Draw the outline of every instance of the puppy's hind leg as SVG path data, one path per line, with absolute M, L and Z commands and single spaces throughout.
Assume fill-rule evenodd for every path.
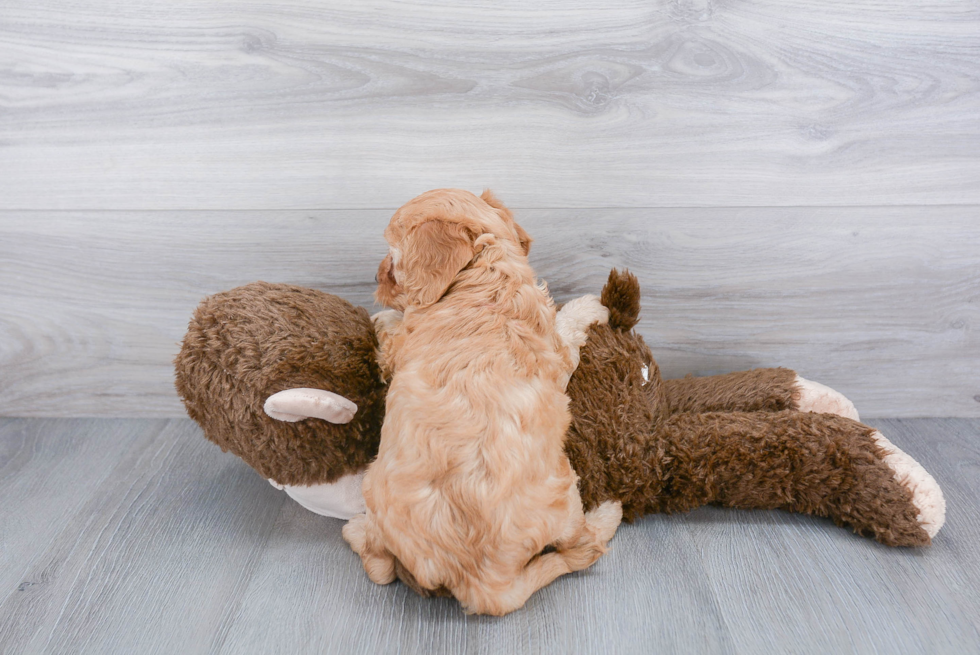
M 587 514 L 583 515 L 579 504 L 569 517 L 565 532 L 554 544 L 558 551 L 535 556 L 502 593 L 492 594 L 479 587 L 458 590 L 454 593 L 468 613 L 490 614 L 500 616 L 521 608 L 533 593 L 549 584 L 562 575 L 587 568 L 606 552 L 606 544 L 615 532 L 622 518 L 621 503 L 606 502 Z M 577 494 L 577 488 L 573 485 L 572 489 Z
M 606 501 L 579 519 L 572 519 L 569 526 L 575 526 L 555 543 L 558 553 L 563 556 L 572 571 L 581 570 L 588 567 L 607 551 L 606 545 L 615 533 L 622 520 L 622 504 L 618 501 Z
M 598 541 L 605 545 L 615 534 L 622 520 L 622 503 L 618 501 L 605 501 L 596 508 L 585 514 L 586 524 L 593 533 Z
M 560 553 L 554 552 L 534 557 L 514 580 L 501 593 L 493 593 L 478 586 L 472 586 L 466 589 L 454 590 L 454 594 L 461 603 L 466 613 L 488 614 L 498 616 L 502 616 L 522 607 L 533 593 L 552 582 L 559 577 L 571 571 L 564 557 Z
M 389 584 L 395 580 L 395 558 L 384 546 L 379 532 L 371 519 L 365 514 L 357 514 L 342 528 L 342 535 L 354 552 L 360 555 L 364 569 L 370 579 L 377 584 Z

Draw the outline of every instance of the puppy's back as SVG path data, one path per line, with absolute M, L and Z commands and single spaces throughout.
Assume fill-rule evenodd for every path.
M 520 569 L 554 538 L 568 512 L 568 487 L 575 479 L 561 448 L 570 417 L 559 382 L 562 362 L 553 333 L 554 310 L 543 289 L 518 287 L 511 313 L 490 312 L 464 295 L 453 295 L 424 314 L 406 317 L 403 357 L 389 389 L 387 415 L 378 459 L 365 482 L 366 501 L 376 512 L 390 550 L 426 589 L 445 587 L 456 591 L 465 585 L 506 586 Z M 541 305 L 534 308 L 535 326 L 514 316 L 532 299 Z

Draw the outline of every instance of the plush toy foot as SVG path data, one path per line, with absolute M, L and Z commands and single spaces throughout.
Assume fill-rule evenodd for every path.
M 853 403 L 842 394 L 822 384 L 805 379 L 797 375 L 795 381 L 796 393 L 799 397 L 798 402 L 798 411 L 833 414 L 859 421 L 859 415 Z
M 344 424 L 352 420 L 358 409 L 356 404 L 337 394 L 324 390 L 308 388 L 295 388 L 279 392 L 268 397 L 264 405 L 265 413 L 275 419 L 290 422 L 295 422 L 311 417 L 320 418 L 336 424 Z
M 934 538 L 945 522 L 945 502 L 943 494 L 937 482 L 918 462 L 895 446 L 876 429 L 871 435 L 879 447 L 887 453 L 883 459 L 893 472 L 895 480 L 907 488 L 912 493 L 912 501 L 919 513 L 917 519 L 930 538 Z
M 320 515 L 347 520 L 358 514 L 365 512 L 365 504 L 362 492 L 363 471 L 356 473 L 345 475 L 332 483 L 304 486 L 282 485 L 270 479 L 270 484 L 278 489 L 284 490 L 290 497 L 306 509 Z

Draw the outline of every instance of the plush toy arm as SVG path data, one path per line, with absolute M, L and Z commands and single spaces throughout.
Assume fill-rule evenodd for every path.
M 701 377 L 688 377 L 664 381 L 664 390 L 671 413 L 691 412 L 698 413 L 717 411 L 737 412 L 796 410 L 800 411 L 835 414 L 856 420 L 860 419 L 853 404 L 846 397 L 830 388 L 803 378 L 793 371 L 785 368 L 769 368 L 732 373 L 724 375 Z
M 587 329 L 594 324 L 606 324 L 609 319 L 609 311 L 596 295 L 586 295 L 568 302 L 558 311 L 555 324 L 557 332 L 562 343 L 566 350 L 568 366 L 565 382 L 577 368 L 580 360 L 580 348 L 585 345 L 587 338 Z
M 308 388 L 295 388 L 282 391 L 269 396 L 264 404 L 264 410 L 271 418 L 289 422 L 294 422 L 313 417 L 323 419 L 336 424 L 344 424 L 352 420 L 358 409 L 356 404 L 337 394 L 324 390 Z

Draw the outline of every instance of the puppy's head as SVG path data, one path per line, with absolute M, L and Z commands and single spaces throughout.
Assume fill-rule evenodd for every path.
M 512 213 L 487 190 L 480 198 L 466 191 L 454 189 L 440 189 L 427 192 L 410 201 L 396 212 L 385 231 L 385 237 L 389 244 L 389 253 L 380 264 L 377 277 L 378 287 L 375 296 L 377 301 L 387 306 L 402 310 L 410 306 L 428 306 L 438 301 L 447 291 L 456 277 L 488 245 L 498 245 L 512 255 L 526 258 L 532 241 L 525 231 L 514 222 Z

